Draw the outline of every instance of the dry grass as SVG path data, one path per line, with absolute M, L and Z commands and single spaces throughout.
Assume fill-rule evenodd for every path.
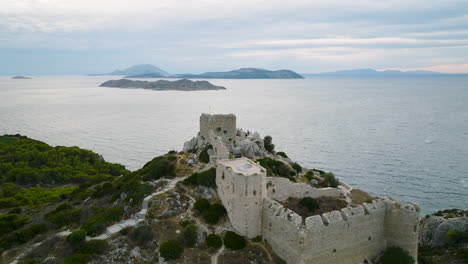
M 350 193 L 351 194 L 352 204 L 357 204 L 355 205 L 372 202 L 377 197 L 372 196 L 369 194 L 359 189 L 352 189 Z

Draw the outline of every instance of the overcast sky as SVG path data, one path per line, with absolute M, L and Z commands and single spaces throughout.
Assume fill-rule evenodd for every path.
M 180 1 L 166 0 L 0 0 L 0 74 L 75 74 L 107 72 L 137 64 L 146 63 L 153 64 L 171 73 L 198 73 L 208 71 L 222 71 L 245 67 L 257 67 L 271 69 L 289 69 L 302 73 L 311 73 L 360 68 L 389 69 L 425 69 L 448 72 L 468 72 L 468 0 L 290 0 L 284 1 L 226 0 Z

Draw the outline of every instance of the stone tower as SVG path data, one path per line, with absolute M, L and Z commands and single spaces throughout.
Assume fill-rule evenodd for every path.
M 262 209 L 263 199 L 267 196 L 266 183 L 266 173 L 263 168 L 250 160 L 246 158 L 241 158 L 237 159 L 226 159 L 217 161 L 216 183 L 218 187 L 218 193 L 227 211 L 232 227 L 241 235 L 251 238 L 258 236 L 262 234 Z

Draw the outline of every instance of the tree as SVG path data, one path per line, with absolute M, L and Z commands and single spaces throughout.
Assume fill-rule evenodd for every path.
M 275 146 L 276 145 L 272 144 L 272 137 L 268 135 L 264 137 L 264 147 L 268 152 L 273 153 L 274 153 L 274 150 Z
M 211 247 L 215 249 L 219 249 L 222 245 L 222 240 L 218 235 L 214 234 L 211 234 L 206 237 L 205 241 L 208 247 Z
M 238 250 L 243 248 L 246 246 L 246 242 L 244 238 L 241 236 L 231 231 L 227 231 L 224 237 L 224 244 L 226 247 L 227 248 L 234 250 Z
M 188 247 L 192 247 L 193 246 L 197 243 L 198 239 L 198 235 L 197 228 L 194 224 L 188 224 L 184 229 L 182 233 L 184 245 Z
M 183 252 L 183 248 L 178 241 L 174 240 L 168 240 L 160 245 L 160 256 L 164 258 L 166 260 L 170 260 L 179 258 L 182 254 Z

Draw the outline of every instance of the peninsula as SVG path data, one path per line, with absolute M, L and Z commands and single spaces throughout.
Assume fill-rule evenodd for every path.
M 100 85 L 100 87 L 127 88 L 138 88 L 154 90 L 163 91 L 167 90 L 184 91 L 192 91 L 215 90 L 224 90 L 227 88 L 220 86 L 216 86 L 207 81 L 192 81 L 187 79 L 183 79 L 174 81 L 160 80 L 152 82 L 146 81 L 133 80 L 123 79 L 118 80 L 110 80 L 105 82 Z
M 238 128 L 236 116 L 232 114 L 220 115 L 201 114 L 199 122 L 199 129 L 193 138 L 184 143 L 182 151 L 172 151 L 154 158 L 137 171 L 128 171 L 124 166 L 107 162 L 99 154 L 76 147 L 53 146 L 19 135 L 0 136 L 0 166 L 5 177 L 1 178 L 0 199 L 0 249 L 3 263 L 63 263 L 67 264 L 84 263 L 140 263 L 144 264 L 157 263 L 178 264 L 201 263 L 330 264 L 363 264 L 466 263 L 466 246 L 468 235 L 468 210 L 445 210 L 423 218 L 419 217 L 420 210 L 417 205 L 400 203 L 391 198 L 378 197 L 347 185 L 332 173 L 312 168 L 306 168 L 289 158 L 286 153 L 276 150 L 271 137 Z
M 10 79 L 32 79 L 30 77 L 22 76 L 14 76 Z

